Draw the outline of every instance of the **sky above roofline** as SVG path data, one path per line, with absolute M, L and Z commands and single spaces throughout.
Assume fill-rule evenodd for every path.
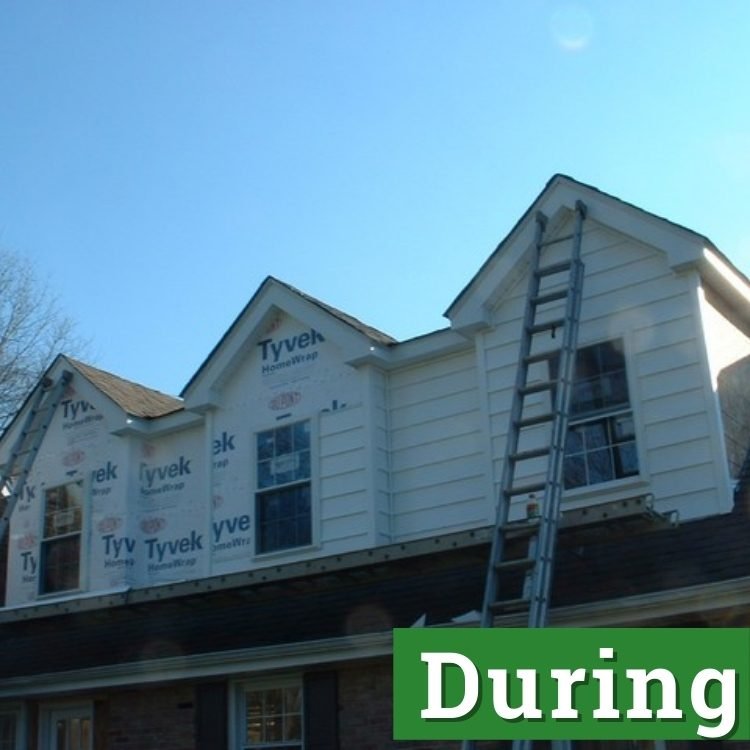
M 179 392 L 268 274 L 402 341 L 446 326 L 442 314 L 555 173 L 563 173 L 710 238 L 743 273 L 750 271 L 750 102 L 746 42 L 750 5 L 744 1 L 603 3 L 544 0 L 534 3 L 377 2 L 257 3 L 235 0 L 211 5 L 190 0 L 117 4 L 41 1 L 0 6 L 0 80 L 5 110 L 0 122 L 0 244 L 31 257 L 91 344 L 94 365 L 171 394 Z

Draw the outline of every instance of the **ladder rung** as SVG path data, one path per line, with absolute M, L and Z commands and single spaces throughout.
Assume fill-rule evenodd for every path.
M 511 497 L 516 496 L 535 493 L 544 491 L 547 486 L 546 482 L 538 482 L 534 483 L 512 487 L 507 490 L 507 495 Z
M 540 278 L 557 274 L 570 270 L 572 266 L 572 261 L 567 260 L 539 268 L 535 271 L 536 275 Z
M 516 612 L 525 610 L 530 608 L 530 600 L 524 597 L 497 601 L 490 604 L 490 608 L 493 613 L 510 612 Z
M 557 358 L 560 354 L 560 349 L 551 350 L 528 355 L 523 360 L 524 364 L 528 365 L 551 360 Z
M 499 572 L 517 570 L 531 569 L 536 564 L 536 560 L 533 558 L 516 558 L 518 559 L 504 560 L 495 564 L 495 570 Z
M 529 537 L 538 535 L 540 526 L 539 519 L 537 518 L 531 521 L 527 520 L 514 521 L 498 527 L 497 531 L 502 534 L 508 537 L 517 538 Z
M 550 446 L 546 446 L 540 448 L 523 451 L 518 452 L 509 456 L 509 460 L 517 462 L 528 460 L 545 456 L 549 454 L 551 450 Z
M 567 298 L 569 290 L 566 288 L 560 290 L 539 295 L 531 299 L 533 305 L 541 305 Z
M 574 239 L 575 234 L 569 234 L 557 238 L 539 243 L 539 247 L 546 247 L 566 241 Z
M 521 429 L 542 424 L 546 422 L 550 422 L 555 418 L 555 413 L 551 412 L 529 417 L 523 418 L 516 423 L 518 428 Z
M 566 321 L 565 318 L 562 318 L 540 323 L 529 326 L 527 330 L 532 335 L 547 331 L 553 331 L 564 326 Z
M 524 396 L 549 390 L 551 390 L 558 386 L 559 382 L 558 380 L 550 380 L 548 381 L 541 381 L 523 387 L 519 389 L 520 394 Z

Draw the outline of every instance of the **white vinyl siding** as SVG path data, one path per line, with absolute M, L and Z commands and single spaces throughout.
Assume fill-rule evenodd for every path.
M 668 511 L 684 503 L 689 515 L 707 515 L 726 505 L 714 465 L 714 438 L 710 420 L 699 418 L 713 408 L 701 358 L 700 327 L 693 300 L 697 277 L 691 274 L 677 275 L 668 267 L 665 255 L 589 222 L 583 241 L 585 274 L 579 346 L 620 337 L 624 339 L 641 475 L 632 479 L 632 494 L 653 493 L 658 506 Z M 495 326 L 478 339 L 485 343 L 481 358 L 487 366 L 488 398 L 494 481 L 499 481 L 516 366 L 527 280 L 523 279 L 506 294 L 494 312 Z M 579 503 L 610 499 L 612 494 L 572 491 L 565 494 Z M 550 304 L 549 316 L 558 316 L 561 311 Z M 612 484 L 612 492 L 617 492 L 617 485 L 628 485 L 628 479 Z M 560 248 L 546 262 L 562 258 Z M 700 494 L 703 511 L 696 506 L 696 491 Z M 667 449 L 680 443 L 683 451 Z M 540 398 L 538 410 L 545 408 Z M 539 477 L 531 474 L 523 480 Z M 536 471 L 544 470 L 541 462 Z
M 469 351 L 391 373 L 390 380 L 391 471 L 395 540 L 424 536 L 488 523 L 485 484 L 485 449 L 482 443 L 479 404 L 474 351 Z
M 319 422 L 319 482 L 321 541 L 328 552 L 337 552 L 367 546 L 369 513 L 367 487 L 365 426 L 362 405 L 322 413 Z

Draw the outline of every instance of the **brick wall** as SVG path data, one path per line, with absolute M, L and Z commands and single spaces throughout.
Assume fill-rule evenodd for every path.
M 97 738 L 104 742 L 104 747 L 96 750 L 189 750 L 195 746 L 194 715 L 194 692 L 192 686 L 170 686 L 157 688 L 148 688 L 111 693 L 102 707 L 97 706 L 97 714 L 106 714 L 105 724 Z
M 459 750 L 461 742 L 443 741 L 395 742 L 392 738 L 392 667 L 389 661 L 359 665 L 354 668 L 341 669 L 338 674 L 339 716 L 339 734 L 341 750 Z M 478 750 L 501 747 L 501 743 L 478 743 Z

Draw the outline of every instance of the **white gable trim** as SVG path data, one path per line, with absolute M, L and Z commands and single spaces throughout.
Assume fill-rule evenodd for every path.
M 666 254 L 670 267 L 677 272 L 700 264 L 704 258 L 704 249 L 711 244 L 700 235 L 559 174 L 552 180 L 514 228 L 446 312 L 454 329 L 466 332 L 483 328 L 490 323 L 490 311 L 509 284 L 516 280 L 529 261 L 536 228 L 535 216 L 539 210 L 549 218 L 546 237 L 554 238 L 574 210 L 576 201 L 582 200 L 588 209 L 584 232 L 587 224 L 595 222 Z
M 253 348 L 261 341 L 272 318 L 282 312 L 322 333 L 342 350 L 344 361 L 351 364 L 373 356 L 377 359 L 379 350 L 367 336 L 323 308 L 270 277 L 265 282 L 199 371 L 195 380 L 188 385 L 184 394 L 186 409 L 199 411 L 219 405 L 223 385 Z

